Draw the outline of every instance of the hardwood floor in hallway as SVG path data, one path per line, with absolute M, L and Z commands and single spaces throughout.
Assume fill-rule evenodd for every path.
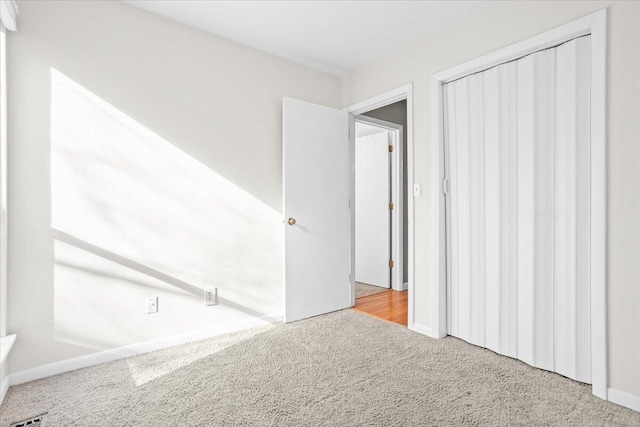
M 408 306 L 408 291 L 399 291 L 389 290 L 387 291 L 363 297 L 356 299 L 356 304 L 353 309 L 360 312 L 385 320 L 407 326 Z

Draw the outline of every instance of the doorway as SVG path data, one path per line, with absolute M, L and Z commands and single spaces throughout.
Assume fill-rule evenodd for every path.
M 402 100 L 364 113 L 355 117 L 354 163 L 355 167 L 355 306 L 356 310 L 407 326 L 407 253 L 406 224 L 407 220 L 406 159 L 406 135 L 404 131 L 407 123 L 407 101 Z
M 365 296 L 381 292 L 391 287 L 391 266 L 392 253 L 391 243 L 393 232 L 391 225 L 393 221 L 392 202 L 392 153 L 389 147 L 393 147 L 391 139 L 393 135 L 387 129 L 356 119 L 355 152 L 355 235 L 356 257 L 355 264 L 356 300 Z
M 284 322 L 291 322 L 355 306 L 355 142 L 355 117 L 406 99 L 406 182 L 412 183 L 413 197 L 407 197 L 406 269 L 406 286 L 402 276 L 395 282 L 406 299 L 404 321 L 409 328 L 424 333 L 423 329 L 414 324 L 414 311 L 413 198 L 421 195 L 421 188 L 413 182 L 413 148 L 412 115 L 413 109 L 412 84 L 407 84 L 341 110 L 290 98 L 283 98 L 283 203 L 284 247 Z

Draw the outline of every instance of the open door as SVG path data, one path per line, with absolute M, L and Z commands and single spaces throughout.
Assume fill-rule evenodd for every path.
M 283 104 L 283 179 L 285 232 L 284 265 L 285 296 L 284 321 L 290 322 L 346 308 L 352 306 L 351 259 L 350 237 L 351 229 L 350 198 L 352 191 L 352 164 L 349 140 L 350 116 L 347 112 L 284 97 Z
M 404 261 L 405 243 L 404 234 L 406 191 L 403 174 L 403 156 L 404 150 L 402 125 L 362 115 L 354 116 L 355 124 L 355 226 L 355 281 L 393 289 L 397 291 L 407 290 L 404 286 Z
M 385 129 L 356 123 L 355 158 L 355 246 L 356 257 L 355 280 L 361 283 L 390 289 L 390 269 L 389 262 L 392 258 L 391 251 L 391 164 L 389 148 L 390 144 L 390 132 Z M 367 134 L 360 137 L 358 132 L 364 132 Z M 375 131 L 379 133 L 368 133 Z

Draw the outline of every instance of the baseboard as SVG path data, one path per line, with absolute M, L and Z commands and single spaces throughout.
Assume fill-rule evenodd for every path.
M 439 339 L 444 337 L 447 335 L 438 335 L 440 334 L 434 332 L 432 328 L 424 325 L 419 324 L 414 322 L 413 324 L 409 326 L 409 330 L 410 329 L 418 333 L 428 336 L 432 338 Z
M 7 375 L 0 385 L 0 405 L 1 405 L 8 391 L 10 384 L 10 379 L 9 375 Z
M 431 336 L 431 328 L 414 322 L 409 328 L 410 329 L 418 333 L 432 337 Z
M 150 352 L 212 337 L 281 321 L 281 314 L 273 315 L 252 318 L 242 321 L 226 325 L 194 331 L 134 344 L 57 362 L 10 374 L 5 381 L 9 380 L 7 386 L 12 386 L 83 368 L 113 361 L 120 359 Z
M 640 412 L 640 396 L 636 396 L 613 388 L 608 388 L 607 394 L 609 401 L 633 410 Z

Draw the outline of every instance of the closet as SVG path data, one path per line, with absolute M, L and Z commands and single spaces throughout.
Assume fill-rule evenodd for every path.
M 445 174 L 447 178 L 447 314 L 448 334 L 543 369 L 550 370 L 579 381 L 590 383 L 590 138 L 590 39 L 587 35 L 456 80 L 443 85 L 445 149 Z

